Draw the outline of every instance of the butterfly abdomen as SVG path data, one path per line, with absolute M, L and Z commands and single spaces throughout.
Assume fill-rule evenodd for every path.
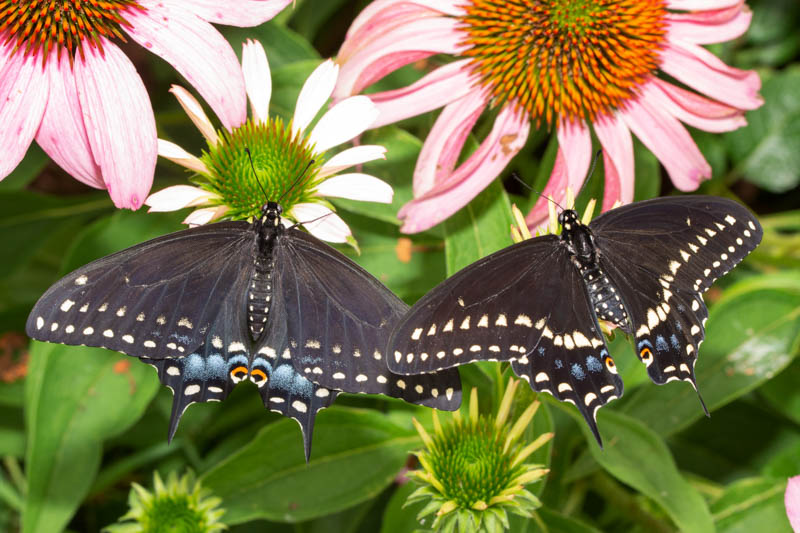
M 260 256 L 255 259 L 255 265 L 248 289 L 247 307 L 248 326 L 253 342 L 258 340 L 266 327 L 273 296 L 273 280 L 274 262 L 271 256 Z
M 628 318 L 623 303 L 617 290 L 602 270 L 596 263 L 591 265 L 578 267 L 586 287 L 597 318 L 613 323 L 624 331 L 629 333 Z

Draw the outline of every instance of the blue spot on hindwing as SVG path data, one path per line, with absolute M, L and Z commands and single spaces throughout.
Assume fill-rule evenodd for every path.
M 579 380 L 583 380 L 586 376 L 585 372 L 580 364 L 574 363 L 571 367 L 570 372 L 575 378 Z
M 594 372 L 598 372 L 602 371 L 603 367 L 602 363 L 595 356 L 591 355 L 586 358 L 586 366 L 589 371 Z
M 313 392 L 314 387 L 311 381 L 308 380 L 304 377 L 298 374 L 296 374 L 293 382 L 293 386 L 292 390 L 293 394 L 299 395 L 306 398 L 310 398 Z
M 285 391 L 290 391 L 292 388 L 294 378 L 296 374 L 291 364 L 282 364 L 276 368 L 270 377 L 271 379 L 271 388 L 281 389 Z
M 228 360 L 228 368 L 229 370 L 237 366 L 243 366 L 247 367 L 249 363 L 247 357 L 241 355 L 237 355 L 232 357 Z
M 185 359 L 183 372 L 185 380 L 201 380 L 205 381 L 207 377 L 206 374 L 206 364 L 202 357 L 198 353 L 193 353 Z
M 554 362 L 555 366 L 557 369 L 561 369 L 563 366 L 563 364 L 561 360 L 560 359 L 556 359 Z
M 540 356 L 544 356 L 545 352 L 545 348 L 543 347 L 539 347 L 537 350 Z
M 674 350 L 679 351 L 680 351 L 680 343 L 676 335 L 672 334 L 670 338 L 670 343 Z
M 652 343 L 647 339 L 643 339 L 637 343 L 637 351 L 641 351 L 643 347 L 647 347 L 651 349 L 652 350 L 653 348 Z
M 658 335 L 656 338 L 656 349 L 660 352 L 664 352 L 669 350 L 669 348 L 666 341 L 662 335 Z
M 206 369 L 207 377 L 210 378 L 225 379 L 227 375 L 227 370 L 224 359 L 220 354 L 211 354 L 206 360 Z

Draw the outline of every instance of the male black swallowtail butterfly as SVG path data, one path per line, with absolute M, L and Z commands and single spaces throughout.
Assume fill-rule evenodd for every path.
M 331 404 L 338 392 L 380 393 L 439 409 L 453 410 L 460 405 L 460 382 L 457 369 L 422 376 L 398 376 L 389 372 L 384 351 L 391 329 L 409 308 L 371 275 L 343 255 L 304 232 L 282 226 L 280 205 L 268 202 L 255 222 L 233 221 L 192 228 L 151 240 L 87 264 L 58 281 L 40 298 L 28 318 L 26 331 L 33 339 L 75 345 L 100 346 L 135 356 L 156 368 L 161 381 L 175 392 L 168 436 L 173 437 L 182 413 L 191 403 L 223 400 L 238 382 L 248 379 L 256 384 L 266 407 L 299 422 L 308 456 L 316 412 Z
M 393 331 L 388 350 L 390 370 L 402 374 L 433 372 L 478 360 L 510 361 L 515 373 L 529 382 L 532 388 L 576 405 L 601 445 L 596 423 L 597 408 L 622 395 L 623 386 L 605 342 L 597 319 L 607 320 L 634 337 L 636 351 L 656 385 L 675 380 L 689 381 L 696 388 L 694 369 L 708 313 L 701 296 L 718 277 L 728 272 L 759 244 L 763 233 L 758 222 L 744 207 L 727 199 L 699 196 L 656 199 L 630 204 L 599 215 L 586 227 L 573 210 L 565 210 L 558 216 L 563 228 L 561 236 L 547 235 L 518 243 L 484 258 L 456 273 L 418 301 Z

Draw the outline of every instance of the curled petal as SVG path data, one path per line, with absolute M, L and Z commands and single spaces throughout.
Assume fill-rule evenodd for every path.
M 242 72 L 247 93 L 255 122 L 266 123 L 269 116 L 269 107 L 272 89 L 270 69 L 266 54 L 263 47 L 258 41 L 248 40 L 243 44 L 242 59 Z
M 600 118 L 594 125 L 595 132 L 603 148 L 605 184 L 604 189 L 604 196 L 601 211 L 610 210 L 618 201 L 623 204 L 632 202 L 634 197 L 634 185 L 635 179 L 633 142 L 629 129 L 618 116 Z
M 314 203 L 304 203 L 293 206 L 290 214 L 296 221 L 304 226 L 311 234 L 320 239 L 329 242 L 344 243 L 352 234 L 346 223 L 330 209 L 322 205 Z
M 335 86 L 340 66 L 328 59 L 318 66 L 312 73 L 304 84 L 298 97 L 292 123 L 293 133 L 297 134 L 304 131 L 316 116 L 322 107 L 331 96 Z
M 660 79 L 653 78 L 651 83 L 646 83 L 641 87 L 642 97 L 651 102 L 656 107 L 663 109 L 683 122 L 700 129 L 712 132 L 722 132 L 734 130 L 747 124 L 743 111 L 737 108 L 722 104 L 676 86 Z
M 378 159 L 385 159 L 386 148 L 379 145 L 361 145 L 350 148 L 338 153 L 325 163 L 317 174 L 318 177 L 326 177 L 337 173 L 344 169 Z
M 378 107 L 379 117 L 371 127 L 375 128 L 430 111 L 446 105 L 470 94 L 483 92 L 474 86 L 475 79 L 469 67 L 469 60 L 460 60 L 441 67 L 428 74 L 410 86 L 395 90 L 382 92 L 368 95 Z
M 220 198 L 217 194 L 209 192 L 200 188 L 186 185 L 177 185 L 168 187 L 150 195 L 145 201 L 145 205 L 150 206 L 148 212 L 166 212 L 173 211 L 188 207 L 193 207 L 205 204 L 211 199 Z
M 738 5 L 713 11 L 702 11 L 687 13 L 668 13 L 666 18 L 669 22 L 669 39 L 682 40 L 697 44 L 710 44 L 728 41 L 739 37 L 745 33 L 749 26 L 752 18 L 752 13 L 742 2 Z
M 184 7 L 193 12 L 201 18 L 212 23 L 243 27 L 257 26 L 273 18 L 293 0 L 223 0 L 193 0 L 183 3 Z
M 526 142 L 530 127 L 527 117 L 519 116 L 509 105 L 499 113 L 489 135 L 472 155 L 447 178 L 438 183 L 436 187 L 423 196 L 413 200 L 404 206 L 397 215 L 404 221 L 401 231 L 408 233 L 416 233 L 430 228 L 447 218 L 468 203 L 492 181 L 518 152 Z
M 367 96 L 355 96 L 341 101 L 323 115 L 310 134 L 309 141 L 314 146 L 317 153 L 322 153 L 330 148 L 351 140 L 365 131 L 375 120 L 378 114 L 377 108 Z
M 800 532 L 800 476 L 795 476 L 788 479 L 785 495 L 785 506 L 790 525 L 795 532 Z
M 323 196 L 345 198 L 349 199 L 382 203 L 392 203 L 393 189 L 389 184 L 371 175 L 359 173 L 350 173 L 335 176 L 323 181 L 316 189 L 317 194 Z
M 24 157 L 42 120 L 49 94 L 46 74 L 40 64 L 41 59 L 32 55 L 27 57 L 23 54 L 11 52 L 12 48 L 6 45 L 0 47 L 0 179 L 5 178 L 19 163 Z
M 78 97 L 82 110 L 89 142 L 110 196 L 117 207 L 138 209 L 146 198 L 152 184 L 157 156 L 157 140 L 154 116 L 146 90 L 134 66 L 123 52 L 113 43 L 103 40 L 103 54 L 93 48 L 85 49 L 85 60 L 75 60 L 74 72 Z
M 158 154 L 163 157 L 180 165 L 200 173 L 208 174 L 209 172 L 206 166 L 200 159 L 189 153 L 179 146 L 166 140 L 158 139 Z
M 174 85 L 170 88 L 170 92 L 175 95 L 179 103 L 192 121 L 211 146 L 216 145 L 218 141 L 218 137 L 216 131 L 198 101 L 184 88 L 176 85 Z
M 414 171 L 413 184 L 414 197 L 419 197 L 431 190 L 442 179 L 451 174 L 461 152 L 466 138 L 487 104 L 486 97 L 482 91 L 474 90 L 465 96 L 446 105 L 434 124 L 423 145 Z
M 620 111 L 620 115 L 630 129 L 659 160 L 667 170 L 672 181 L 678 189 L 685 191 L 695 190 L 703 179 L 708 179 L 711 175 L 711 169 L 689 134 L 680 122 L 672 116 L 653 106 L 645 99 L 640 99 L 636 102 L 632 102 L 625 111 Z
M 132 26 L 123 26 L 126 32 L 137 42 L 148 50 L 160 56 L 174 67 L 181 75 L 185 77 L 211 107 L 228 130 L 240 125 L 245 121 L 247 112 L 245 87 L 241 68 L 234 52 L 227 40 L 209 23 L 193 14 L 182 6 L 157 0 L 137 0 L 145 10 L 128 10 L 126 17 Z
M 211 207 L 198 209 L 189 214 L 183 221 L 183 223 L 193 227 L 206 224 L 222 217 L 230 209 L 226 206 L 217 206 L 215 207 Z

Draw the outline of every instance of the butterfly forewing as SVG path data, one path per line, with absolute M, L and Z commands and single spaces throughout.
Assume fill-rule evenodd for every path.
M 291 357 L 297 371 L 312 381 L 323 386 L 350 392 L 381 393 L 419 404 L 449 410 L 456 409 L 460 403 L 460 380 L 456 368 L 428 375 L 400 376 L 390 372 L 387 366 L 385 347 L 393 326 L 409 308 L 390 291 L 357 265 L 335 250 L 296 230 L 289 230 L 290 239 L 280 241 L 280 291 L 285 301 Z

